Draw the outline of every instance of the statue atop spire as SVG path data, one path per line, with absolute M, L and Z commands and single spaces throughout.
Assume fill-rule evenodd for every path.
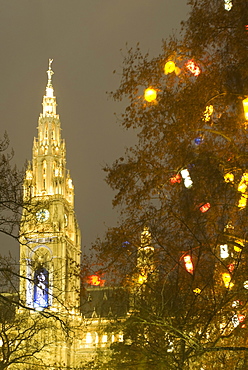
M 54 95 L 54 90 L 52 84 L 52 77 L 54 73 L 51 66 L 53 61 L 53 59 L 49 59 L 49 67 L 47 71 L 48 79 L 47 85 L 46 88 L 46 93 L 43 98 L 43 115 L 47 116 L 56 115 L 56 98 Z
M 52 66 L 53 59 L 49 59 L 49 68 L 47 72 L 48 76 L 48 80 L 47 87 L 52 87 L 52 76 L 54 73 L 52 69 L 51 68 L 51 64 Z

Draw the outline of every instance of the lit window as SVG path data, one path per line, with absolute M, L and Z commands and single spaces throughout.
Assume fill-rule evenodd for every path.
M 102 337 L 102 343 L 107 343 L 108 339 L 108 338 L 107 334 L 103 334 Z
M 91 344 L 92 342 L 92 337 L 91 333 L 87 333 L 86 336 L 86 342 L 87 344 Z

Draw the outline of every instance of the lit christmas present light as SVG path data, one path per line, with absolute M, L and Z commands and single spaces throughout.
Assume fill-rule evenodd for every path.
M 105 282 L 105 280 L 103 280 L 97 275 L 90 275 L 89 277 L 88 275 L 87 282 L 89 284 L 95 286 L 103 286 Z
M 245 119 L 248 120 L 248 97 L 244 99 L 243 102 L 243 107 L 244 111 Z
M 192 60 L 189 60 L 185 65 L 188 70 L 195 76 L 197 77 L 201 72 L 201 70 L 199 66 Z
M 196 138 L 195 137 L 194 141 L 196 145 L 200 145 L 203 141 L 203 137 L 200 136 Z
M 227 244 L 223 244 L 225 245 L 220 245 L 220 257 L 224 259 L 229 257 L 228 246 Z
M 230 182 L 234 182 L 234 175 L 231 173 L 226 173 L 224 176 L 225 183 L 226 181 L 227 183 Z
M 146 89 L 144 93 L 144 98 L 147 102 L 151 102 L 156 100 L 157 96 L 157 93 L 155 89 L 149 87 L 149 88 Z
M 212 113 L 213 113 L 213 105 L 210 105 L 206 107 L 206 109 L 204 113 L 204 118 L 205 122 L 206 122 L 210 121 Z
M 194 271 L 192 260 L 190 255 L 186 255 L 185 257 L 184 255 L 184 261 L 186 270 L 191 274 L 193 274 L 193 269 Z
M 170 179 L 171 184 L 180 183 L 182 178 L 181 179 L 181 175 L 179 174 L 177 174 L 172 177 Z
M 203 213 L 207 212 L 210 208 L 211 207 L 210 203 L 207 203 L 203 205 L 198 209 Z
M 231 281 L 231 275 L 228 273 L 222 273 L 222 277 L 224 284 L 226 288 L 230 288 L 231 289 L 234 285 Z
M 184 181 L 184 184 L 186 188 L 191 188 L 193 184 L 193 181 L 192 181 L 188 170 L 186 169 L 185 169 L 181 171 L 181 175 Z
M 224 6 L 225 10 L 229 11 L 232 9 L 233 3 L 232 5 L 232 0 L 224 0 Z

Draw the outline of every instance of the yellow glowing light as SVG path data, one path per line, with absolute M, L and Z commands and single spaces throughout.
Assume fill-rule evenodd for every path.
M 138 278 L 138 284 L 142 285 L 143 284 L 147 281 L 147 275 L 142 275 L 140 274 Z
M 238 186 L 238 191 L 242 192 L 243 194 L 246 191 L 248 183 L 248 173 L 244 173 Z
M 246 207 L 248 195 L 246 194 L 242 194 L 240 199 L 239 202 L 238 207 L 240 208 L 244 208 Z
M 231 275 L 228 273 L 223 273 L 222 276 L 223 281 L 226 288 L 230 288 L 231 289 L 234 285 L 231 281 Z
M 224 176 L 224 177 L 225 182 L 229 183 L 227 182 L 233 182 L 234 180 L 234 175 L 231 173 L 226 173 Z
M 149 87 L 149 88 L 146 89 L 144 93 L 144 98 L 147 102 L 151 102 L 155 100 L 156 100 L 157 96 L 157 93 L 155 89 Z
M 244 242 L 242 240 L 238 239 L 234 241 L 239 245 L 234 245 L 234 250 L 237 252 L 241 252 L 243 247 L 244 247 Z
M 166 75 L 175 71 L 176 67 L 174 62 L 173 61 L 169 61 L 165 64 L 164 68 L 164 72 Z
M 205 122 L 211 121 L 210 120 L 211 116 L 213 112 L 213 105 L 210 105 L 206 107 L 206 109 L 204 113 L 204 118 Z
M 245 119 L 248 120 L 248 97 L 244 99 L 243 102 L 243 107 L 244 111 Z
M 200 294 L 201 293 L 201 289 L 199 288 L 197 288 L 192 291 L 196 294 Z

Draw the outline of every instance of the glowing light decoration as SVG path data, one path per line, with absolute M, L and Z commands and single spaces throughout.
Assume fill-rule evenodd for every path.
M 223 244 L 225 245 L 220 245 L 220 257 L 224 259 L 228 258 L 229 257 L 228 246 L 227 244 Z
M 205 122 L 209 122 L 211 118 L 211 116 L 213 112 L 213 105 L 208 105 L 210 106 L 207 106 L 205 111 L 204 114 L 204 120 Z
M 47 307 L 48 307 L 48 293 L 49 279 L 49 275 L 48 271 L 44 268 L 41 267 L 35 271 L 34 278 L 34 306 L 37 310 L 41 310 Z
M 103 280 L 97 275 L 90 275 L 87 279 L 87 283 L 94 286 L 103 286 L 105 282 L 105 280 Z
M 197 288 L 192 291 L 197 295 L 201 293 L 201 289 L 199 288 Z
M 235 268 L 235 264 L 233 263 L 232 263 L 227 266 L 229 271 L 232 273 L 233 272 Z
M 179 174 L 178 174 L 174 175 L 174 176 L 170 178 L 170 182 L 171 184 L 180 183 L 182 179 L 181 175 Z
M 247 191 L 248 181 L 248 173 L 244 173 L 238 186 L 238 191 L 242 193 L 241 197 L 239 201 L 238 206 L 240 208 L 245 208 L 247 203 L 248 194 L 243 194 Z
M 207 212 L 210 208 L 211 207 L 210 203 L 207 203 L 203 205 L 198 209 L 203 213 Z
M 234 245 L 234 251 L 239 252 L 241 252 L 244 246 L 244 242 L 242 240 L 238 239 L 234 241 L 239 245 Z
M 170 61 L 166 62 L 166 63 L 164 67 L 164 72 L 166 75 L 171 73 L 175 71 L 176 67 L 175 63 L 173 61 Z
M 248 97 L 244 99 L 243 102 L 244 115 L 246 120 L 248 120 Z
M 244 194 L 242 194 L 238 204 L 239 209 L 240 208 L 245 208 L 247 204 L 247 201 L 248 195 Z
M 244 280 L 243 287 L 248 290 L 248 280 L 246 280 L 245 282 Z
M 238 300 L 234 301 L 233 300 L 232 307 L 235 308 L 236 308 L 240 306 L 240 301 Z
M 188 273 L 189 272 L 191 274 L 193 274 L 194 269 L 191 257 L 190 255 L 186 255 L 185 257 L 184 255 L 184 259 L 185 267 Z
M 224 0 L 224 6 L 225 10 L 229 11 L 232 9 L 233 3 L 232 5 L 232 0 Z
M 226 173 L 224 176 L 224 178 L 225 182 L 229 183 L 229 182 L 233 183 L 234 181 L 234 175 L 231 173 Z
M 227 273 L 222 273 L 222 277 L 224 284 L 227 289 L 231 289 L 234 285 L 231 281 L 231 276 L 230 274 L 226 272 Z
M 185 66 L 193 75 L 197 77 L 201 72 L 201 70 L 199 66 L 192 60 L 190 60 L 186 62 Z
M 146 89 L 144 93 L 144 99 L 148 102 L 152 102 L 156 100 L 157 96 L 157 91 L 154 89 L 150 87 Z
M 248 173 L 244 173 L 238 186 L 238 191 L 242 192 L 242 193 L 246 192 L 248 183 Z
M 186 188 L 191 188 L 193 184 L 193 181 L 192 181 L 188 170 L 186 169 L 185 169 L 180 172 L 182 177 L 184 181 L 184 184 Z
M 200 145 L 203 141 L 203 137 L 200 136 L 196 138 L 195 137 L 194 141 L 196 145 Z

